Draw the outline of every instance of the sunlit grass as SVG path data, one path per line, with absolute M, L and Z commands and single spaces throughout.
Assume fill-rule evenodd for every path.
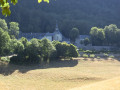
M 83 59 L 85 58 L 77 58 L 74 60 L 78 60 L 78 64 L 75 66 L 70 67 L 66 67 L 65 68 L 66 64 L 61 67 L 51 67 L 44 69 L 39 69 L 32 67 L 27 68 L 27 67 L 14 66 L 14 65 L 11 66 L 0 74 L 0 90 L 66 90 L 71 89 L 77 87 L 81 87 L 89 85 L 95 83 L 110 79 L 116 77 L 120 76 L 120 62 L 116 60 L 110 59 L 106 60 L 100 59 L 102 60 L 96 59 L 92 59 L 86 58 L 86 60 Z M 7 73 L 9 69 L 10 70 L 11 70 L 14 69 L 14 71 L 8 75 L 4 76 L 3 72 L 4 73 Z M 56 63 L 54 64 L 58 64 L 60 63 Z M 19 71 L 21 70 L 22 72 Z

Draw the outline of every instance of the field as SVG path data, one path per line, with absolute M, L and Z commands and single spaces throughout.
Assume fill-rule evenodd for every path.
M 95 89 L 102 90 L 120 90 L 120 63 L 118 60 L 114 59 L 91 59 L 77 58 L 73 60 L 68 60 L 57 62 L 52 63 L 52 64 L 41 67 L 39 65 L 35 66 L 29 66 L 27 67 L 23 66 L 19 66 L 3 64 L 1 62 L 0 69 L 0 90 L 97 90 Z

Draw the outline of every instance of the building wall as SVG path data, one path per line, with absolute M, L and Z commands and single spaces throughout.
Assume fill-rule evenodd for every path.
M 60 34 L 55 34 L 53 38 L 54 40 L 58 41 L 62 41 L 62 35 Z

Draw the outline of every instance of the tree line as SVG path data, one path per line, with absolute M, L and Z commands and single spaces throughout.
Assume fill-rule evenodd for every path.
M 37 0 L 19 0 L 18 4 L 14 5 L 16 6 L 11 5 L 11 12 L 12 12 L 10 17 L 5 18 L 8 22 L 14 21 L 19 23 L 20 25 L 20 30 L 23 32 L 34 32 L 45 33 L 49 31 L 50 32 L 54 32 L 56 20 L 58 20 L 58 23 L 60 30 L 64 36 L 70 38 L 69 34 L 68 34 L 72 29 L 74 27 L 78 28 L 80 34 L 84 35 L 85 34 L 89 34 L 91 27 L 95 26 L 104 28 L 105 25 L 108 25 L 112 23 L 115 24 L 120 28 L 120 24 L 119 19 L 120 14 L 119 10 L 120 6 L 120 1 L 118 0 L 103 0 L 105 1 L 99 0 L 100 1 L 92 0 L 76 0 L 78 1 L 70 0 L 50 0 L 50 2 L 49 4 L 45 3 L 42 3 L 38 4 Z M 0 16 L 2 18 L 4 18 L 1 14 Z
M 45 38 L 41 39 L 42 40 L 33 38 L 32 40 L 28 41 L 27 38 L 23 37 L 20 39 L 19 40 L 17 39 L 19 34 L 19 24 L 16 22 L 10 22 L 8 26 L 6 22 L 4 19 L 0 19 L 0 57 L 3 56 L 16 54 L 18 56 L 14 56 L 10 59 L 10 63 L 24 65 L 40 63 L 46 63 L 55 60 L 59 60 L 61 58 L 65 58 L 78 57 L 79 55 L 78 50 L 77 52 L 77 47 L 72 44 L 68 44 L 65 42 L 52 41 L 52 42 Z
M 120 45 L 119 39 L 120 37 L 120 29 L 114 24 L 112 24 L 108 26 L 103 27 L 105 28 L 92 27 L 90 32 L 91 40 L 93 45 L 100 45 L 98 46 L 102 45 L 117 46 L 119 47 Z

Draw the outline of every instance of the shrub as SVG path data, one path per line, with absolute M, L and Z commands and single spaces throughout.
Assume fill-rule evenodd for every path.
M 79 55 L 78 51 L 77 50 L 76 46 L 75 46 L 72 44 L 68 44 L 64 42 L 60 43 L 62 42 L 60 42 L 55 45 L 57 53 L 57 57 L 59 58 L 60 57 L 64 58 L 69 57 L 78 57 Z
M 81 47 L 79 50 L 80 51 L 84 51 Z
M 103 54 L 105 55 L 103 56 L 108 57 L 108 54 L 106 53 Z
M 97 59 L 100 59 L 100 56 L 97 56 Z
M 112 55 L 110 56 L 108 57 L 110 58 L 114 58 L 114 56 Z
M 1 61 L 9 62 L 10 60 L 10 58 L 8 57 L 1 57 Z
M 94 54 L 90 54 L 90 58 L 94 58 L 96 56 Z
M 14 56 L 10 58 L 10 65 L 11 63 L 14 64 L 19 63 L 19 61 L 17 57 L 18 56 Z
M 90 50 L 87 50 L 83 52 L 87 53 L 92 53 L 92 51 Z
M 91 43 L 90 42 L 89 38 L 85 38 L 84 42 L 83 40 L 85 46 L 86 46 Z
M 87 54 L 83 54 L 84 59 L 85 58 L 88 58 L 88 55 Z

